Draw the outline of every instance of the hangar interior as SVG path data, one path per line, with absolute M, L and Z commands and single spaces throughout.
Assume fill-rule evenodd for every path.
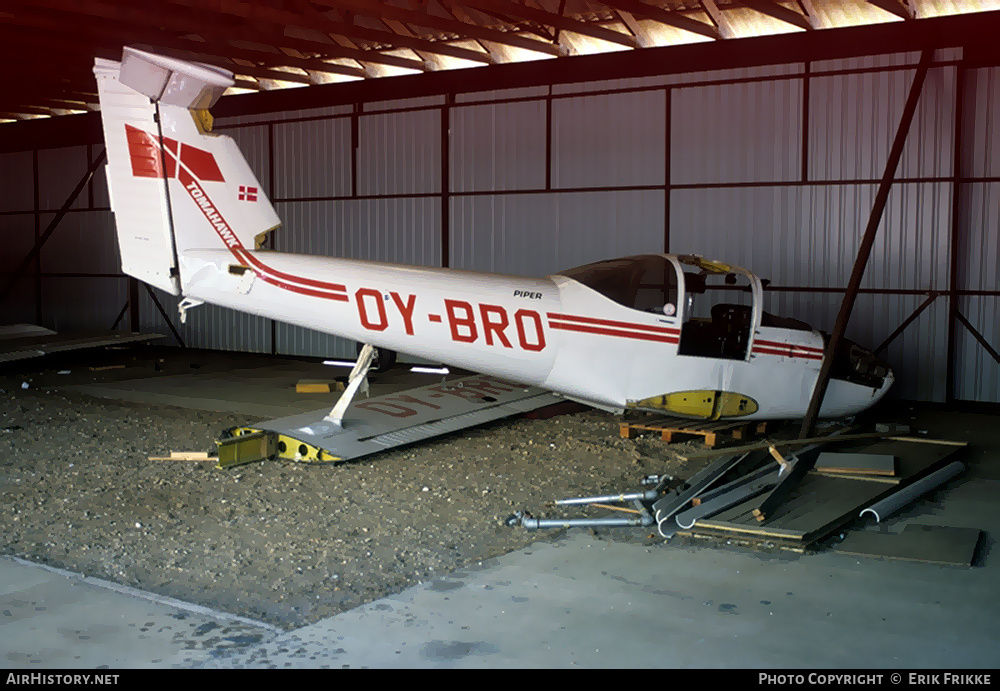
M 767 280 L 764 310 L 831 331 L 883 181 L 892 182 L 846 336 L 871 347 L 895 369 L 900 421 L 963 449 L 969 478 L 900 520 L 946 520 L 945 529 L 974 530 L 976 563 L 966 571 L 891 562 L 873 567 L 832 552 L 796 557 L 703 549 L 640 535 L 613 539 L 572 530 L 549 541 L 517 535 L 501 521 L 514 504 L 648 470 L 660 447 L 609 435 L 606 420 L 583 419 L 578 440 L 547 419 L 468 434 L 468 458 L 407 447 L 375 462 L 314 467 L 277 461 L 219 474 L 151 460 L 150 451 L 202 439 L 224 415 L 101 402 L 90 409 L 34 383 L 0 397 L 10 434 L 0 486 L 12 507 L 0 570 L 11 586 L 2 603 L 12 633 L 1 648 L 13 666 L 565 666 L 778 667 L 995 666 L 997 604 L 994 594 L 997 470 L 996 413 L 991 407 L 907 407 L 910 402 L 1000 404 L 1000 134 L 999 3 L 970 0 L 451 0 L 165 1 L 140 8 L 124 1 L 16 0 L 0 11 L 0 72 L 10 86 L 0 97 L 0 320 L 66 332 L 106 329 L 161 333 L 184 359 L 239 352 L 284 376 L 279 358 L 354 358 L 355 342 L 204 304 L 177 318 L 177 299 L 122 274 L 107 186 L 92 69 L 94 58 L 120 59 L 123 44 L 223 66 L 236 73 L 236 87 L 214 107 L 214 131 L 234 137 L 284 224 L 270 239 L 276 250 L 539 277 L 609 257 L 661 252 L 697 254 L 746 267 Z M 185 371 L 185 387 L 212 386 L 218 381 Z M 28 46 L 41 56 L 30 65 L 17 59 Z M 885 171 L 900 141 L 898 169 Z M 912 125 L 900 126 L 914 97 Z
M 872 5 L 867 9 L 899 21 L 827 31 L 807 31 L 759 11 L 772 31 L 795 31 L 729 42 L 699 43 L 470 68 L 267 91 L 225 99 L 216 109 L 215 129 L 235 138 L 285 223 L 272 240 L 278 250 L 538 276 L 609 257 L 663 251 L 694 253 L 741 265 L 770 280 L 764 309 L 831 330 L 923 47 L 934 51 L 847 336 L 879 350 L 899 374 L 892 396 L 911 400 L 1000 402 L 997 322 L 1000 167 L 996 129 L 1000 74 L 984 31 L 968 31 L 982 14 L 906 21 Z M 8 124 L 0 134 L 0 212 L 5 230 L 3 318 L 7 323 L 30 322 L 61 331 L 109 327 L 172 333 L 173 342 L 203 348 L 317 357 L 354 355 L 353 342 L 207 305 L 193 311 L 184 326 L 176 319 L 175 298 L 130 286 L 120 267 L 103 170 L 98 169 L 48 236 L 47 227 L 103 149 L 92 113 Z M 748 9 L 729 7 L 730 27 L 737 31 Z

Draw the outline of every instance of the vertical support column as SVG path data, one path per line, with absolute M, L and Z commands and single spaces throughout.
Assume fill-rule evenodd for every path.
M 545 103 L 545 165 L 544 188 L 547 192 L 552 190 L 552 153 L 553 149 L 552 134 L 552 84 L 548 85 Z
M 832 366 L 838 352 L 855 303 L 888 196 L 933 53 L 931 49 L 924 49 L 922 53 L 886 165 L 865 232 L 862 238 L 850 280 L 831 336 L 826 348 L 822 364 L 800 432 L 799 438 L 811 437 L 828 385 Z
M 34 219 L 34 234 L 35 238 L 34 247 L 40 249 L 42 243 L 40 197 L 39 162 L 38 149 L 32 149 L 33 169 L 33 197 Z M 42 297 L 40 251 L 36 251 L 33 256 L 35 267 L 35 320 L 38 325 L 42 325 Z M 15 274 L 8 288 L 12 288 L 17 276 L 24 267 L 22 265 Z M 29 254 L 25 261 L 30 262 L 33 255 Z
M 801 141 L 801 159 L 800 182 L 808 182 L 809 159 L 808 154 L 810 114 L 810 80 L 811 62 L 804 62 L 804 73 L 803 80 L 801 126 L 802 126 Z
M 671 142 L 672 114 L 671 109 L 673 88 L 668 86 L 664 89 L 665 105 L 665 126 L 664 177 L 664 220 L 663 249 L 664 253 L 670 253 L 670 207 L 672 186 L 671 173 Z
M 440 180 L 441 188 L 440 194 L 441 204 L 441 266 L 447 268 L 451 265 L 450 252 L 450 113 L 455 101 L 455 94 L 449 91 L 445 96 L 445 102 L 441 109 L 440 122 L 440 158 L 441 176 Z
M 275 198 L 275 168 L 274 123 L 270 122 L 267 126 L 268 176 L 268 194 L 272 200 Z M 270 354 L 274 355 L 277 353 L 276 338 L 276 320 L 270 319 Z M 277 231 L 273 231 L 270 235 L 270 250 L 277 250 L 278 246 Z
M 140 322 L 139 295 L 139 282 L 135 277 L 128 276 L 128 287 L 129 295 L 128 299 L 129 313 L 130 332 L 137 333 L 141 331 Z
M 955 364 L 957 340 L 956 317 L 959 311 L 958 296 L 959 284 L 958 280 L 960 244 L 959 244 L 962 221 L 960 217 L 961 185 L 963 177 L 962 158 L 965 83 L 967 75 L 963 54 L 963 62 L 957 66 L 956 77 L 955 127 L 954 139 L 952 191 L 952 213 L 950 233 L 948 330 L 945 401 L 952 404 L 955 399 Z
M 350 117 L 351 142 L 350 177 L 350 198 L 355 199 L 358 193 L 358 185 L 357 176 L 358 166 L 359 130 L 359 121 L 361 106 L 359 102 L 354 102 L 352 109 L 352 113 Z

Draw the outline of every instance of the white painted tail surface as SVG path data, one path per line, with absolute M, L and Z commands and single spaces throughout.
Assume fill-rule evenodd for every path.
M 234 263 L 249 266 L 257 237 L 281 223 L 238 147 L 229 136 L 212 134 L 208 109 L 232 82 L 231 74 L 217 68 L 188 63 L 127 48 L 122 63 L 98 59 L 95 64 L 108 160 L 108 179 L 112 208 L 115 216 L 124 272 L 174 295 L 182 294 L 190 277 L 185 269 L 185 253 L 191 250 L 226 248 L 234 255 Z

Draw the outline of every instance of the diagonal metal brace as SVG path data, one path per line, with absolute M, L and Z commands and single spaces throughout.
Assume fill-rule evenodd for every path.
M 69 195 L 60 209 L 37 240 L 32 248 L 24 258 L 21 263 L 12 273 L 8 282 L 0 292 L 0 300 L 5 299 L 24 271 L 39 254 L 42 247 L 52 234 L 81 193 L 85 188 L 99 168 L 106 161 L 106 148 L 94 159 L 76 187 Z

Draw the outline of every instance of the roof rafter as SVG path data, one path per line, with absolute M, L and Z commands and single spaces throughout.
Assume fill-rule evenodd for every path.
M 742 0 L 742 4 L 762 14 L 767 15 L 806 30 L 810 30 L 815 29 L 810 18 L 785 7 L 772 0 Z
M 705 36 L 716 40 L 722 38 L 721 34 L 716 27 L 694 19 L 678 12 L 664 9 L 660 7 L 649 5 L 639 0 L 602 0 L 603 4 L 617 10 L 623 10 L 634 16 L 642 17 L 683 30 Z
M 312 0 L 323 5 L 333 7 L 347 7 L 358 14 L 394 20 L 408 24 L 454 33 L 461 37 L 485 40 L 550 54 L 557 55 L 561 52 L 552 45 L 512 33 L 479 26 L 467 21 L 461 21 L 438 16 L 431 13 L 429 5 L 425 5 L 425 11 L 419 12 L 382 3 L 376 5 L 360 0 Z
M 699 0 L 699 3 L 715 25 L 721 37 L 726 38 L 731 38 L 735 36 L 735 32 L 730 22 L 723 16 L 722 12 L 716 4 L 714 0 Z
M 101 20 L 92 19 L 94 15 L 78 14 L 56 0 L 31 0 L 31 4 L 22 4 L 11 23 L 43 30 L 49 34 L 68 34 L 71 38 L 83 32 L 91 45 L 118 46 L 115 52 L 120 56 L 121 45 L 142 42 L 153 47 L 191 52 L 212 58 L 208 61 L 217 62 L 222 58 L 222 66 L 228 65 L 231 58 L 238 58 L 255 63 L 266 62 L 278 62 L 285 66 L 359 76 L 363 75 L 360 68 L 324 63 L 314 59 L 306 60 L 286 56 L 278 52 L 235 47 L 225 42 L 225 35 L 210 27 L 202 31 L 201 38 L 215 40 L 198 40 L 189 33 L 185 36 L 141 23 L 141 15 L 133 16 L 130 9 L 116 17 L 106 16 Z M 262 67 L 273 74 L 263 75 L 269 78 L 281 78 L 276 70 Z M 53 10 L 59 13 L 68 12 L 72 20 L 61 19 Z M 47 11 L 39 11 L 37 7 L 44 7 Z
M 914 0 L 867 0 L 867 2 L 882 9 L 906 20 L 912 20 L 917 18 L 917 7 Z
M 393 32 L 374 29 L 330 18 L 327 14 L 320 12 L 308 17 L 294 12 L 254 4 L 240 0 L 225 0 L 212 7 L 222 13 L 279 27 L 292 26 L 310 30 L 319 30 L 325 33 L 351 36 L 378 44 L 426 51 L 479 62 L 489 62 L 488 56 L 477 51 L 450 45 L 442 42 L 402 36 Z M 172 3 L 196 8 L 205 6 L 204 0 L 168 0 Z
M 638 43 L 633 36 L 616 31 L 592 22 L 585 22 L 554 13 L 506 0 L 466 0 L 466 4 L 479 8 L 494 10 L 515 16 L 533 20 L 552 27 L 561 31 L 569 31 L 632 48 L 638 48 Z

